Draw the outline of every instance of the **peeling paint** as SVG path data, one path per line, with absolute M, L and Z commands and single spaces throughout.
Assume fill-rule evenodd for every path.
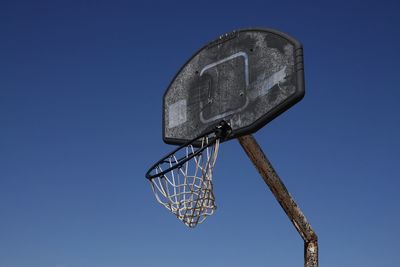
M 304 267 L 318 267 L 318 244 L 317 242 L 318 238 L 308 221 L 290 194 L 282 181 L 272 166 L 270 162 L 254 138 L 250 135 L 246 135 L 238 138 L 239 142 L 254 165 L 273 194 L 304 241 Z

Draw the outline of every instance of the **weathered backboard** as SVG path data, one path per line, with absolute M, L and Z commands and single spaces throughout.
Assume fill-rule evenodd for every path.
M 163 103 L 163 139 L 166 143 L 175 144 L 181 144 L 198 136 L 206 129 L 222 120 L 228 121 L 232 129 L 230 139 L 255 132 L 277 116 L 302 99 L 304 95 L 303 51 L 300 43 L 291 37 L 275 30 L 265 29 L 250 29 L 236 31 L 224 35 L 206 45 L 191 57 L 175 76 L 164 94 Z

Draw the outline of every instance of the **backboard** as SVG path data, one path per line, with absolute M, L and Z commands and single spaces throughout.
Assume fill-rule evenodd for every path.
M 175 144 L 182 144 L 197 137 L 208 128 L 222 120 L 228 122 L 233 131 L 228 139 L 235 138 L 255 132 L 283 112 L 303 98 L 304 94 L 303 52 L 301 44 L 293 38 L 276 30 L 264 29 L 247 29 L 225 34 L 203 47 L 186 62 L 173 79 L 166 91 L 163 98 L 163 139 L 166 143 Z

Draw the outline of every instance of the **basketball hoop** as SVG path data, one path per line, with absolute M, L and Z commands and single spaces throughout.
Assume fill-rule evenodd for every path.
M 252 135 L 303 98 L 305 91 L 303 53 L 302 45 L 295 39 L 284 33 L 270 29 L 246 29 L 222 35 L 201 48 L 181 67 L 168 86 L 163 96 L 162 110 L 163 142 L 180 146 L 152 166 L 146 174 L 157 200 L 187 226 L 193 228 L 215 212 L 216 208 L 212 179 L 213 171 L 218 153 L 220 143 L 237 138 L 244 150 L 304 241 L 304 267 L 318 267 L 318 238 L 300 209 L 291 196 L 262 150 Z
M 230 126 L 224 121 L 211 129 L 200 136 L 182 145 L 164 157 L 150 168 L 146 174 L 146 176 L 149 180 L 157 201 L 174 214 L 187 226 L 193 228 L 199 223 L 201 223 L 216 210 L 215 198 L 213 192 L 212 173 L 218 154 L 220 139 L 224 139 L 230 132 Z

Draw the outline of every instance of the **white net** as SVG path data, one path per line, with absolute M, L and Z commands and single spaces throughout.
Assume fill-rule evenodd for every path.
M 206 219 L 206 217 L 212 215 L 216 209 L 215 200 L 213 192 L 212 173 L 218 153 L 219 145 L 219 139 L 216 139 L 214 145 L 208 146 L 209 138 L 205 136 L 201 142 L 201 148 L 196 148 L 191 145 L 184 147 L 168 157 L 154 168 L 155 173 L 158 174 L 170 168 L 173 168 L 168 172 L 150 180 L 151 186 L 158 202 L 164 206 L 174 214 L 186 225 L 192 228 Z M 201 153 L 196 153 L 202 149 Z

